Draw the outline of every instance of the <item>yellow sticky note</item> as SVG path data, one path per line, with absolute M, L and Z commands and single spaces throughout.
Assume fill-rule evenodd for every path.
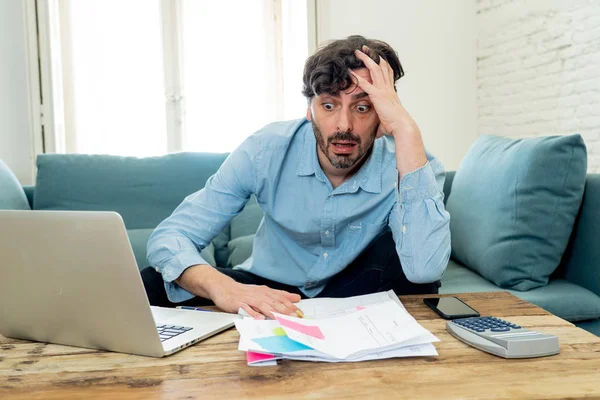
M 274 336 L 286 336 L 286 334 L 284 330 L 280 327 L 273 329 L 273 333 L 276 335 Z

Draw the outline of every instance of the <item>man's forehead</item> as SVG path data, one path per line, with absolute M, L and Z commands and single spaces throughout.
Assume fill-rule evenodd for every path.
M 356 74 L 368 81 L 370 83 L 372 83 L 371 75 L 369 71 L 366 67 L 362 68 L 354 69 L 352 71 Z
M 349 95 L 354 100 L 366 97 L 368 96 L 360 87 L 356 85 L 356 79 L 354 78 L 351 80 L 353 81 L 352 85 L 348 88 L 339 92 L 335 93 L 322 93 L 318 95 L 321 97 L 331 97 L 340 98 L 344 95 Z M 359 68 L 357 69 L 353 69 L 352 71 L 370 83 L 372 82 L 369 70 L 366 68 Z

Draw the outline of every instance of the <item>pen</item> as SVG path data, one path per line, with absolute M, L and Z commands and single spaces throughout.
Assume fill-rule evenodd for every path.
M 190 310 L 199 311 L 208 312 L 212 312 L 212 310 L 205 309 L 196 307 L 186 306 L 179 306 L 175 307 L 178 309 Z

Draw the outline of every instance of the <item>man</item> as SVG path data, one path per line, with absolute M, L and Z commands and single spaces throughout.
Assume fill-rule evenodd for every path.
M 303 93 L 308 101 L 306 119 L 271 124 L 249 137 L 227 159 L 202 190 L 191 195 L 153 232 L 148 244 L 148 259 L 153 267 L 141 272 L 151 304 L 162 306 L 181 304 L 199 305 L 209 299 L 226 312 L 236 312 L 241 308 L 256 318 L 272 317 L 273 311 L 285 314 L 301 313 L 294 304 L 304 297 L 345 297 L 392 289 L 398 294 L 419 293 L 436 293 L 450 254 L 449 216 L 443 205 L 443 168 L 439 161 L 426 154 L 419 128 L 397 98 L 395 83 L 404 73 L 395 51 L 384 42 L 353 36 L 327 44 L 308 59 L 305 66 Z M 252 257 L 234 269 L 212 267 L 198 254 L 242 209 L 253 193 L 265 214 L 254 240 Z

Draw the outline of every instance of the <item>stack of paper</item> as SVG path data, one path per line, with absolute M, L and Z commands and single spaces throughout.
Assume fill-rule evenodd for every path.
M 251 318 L 245 318 L 234 322 L 240 334 L 239 350 L 247 352 L 248 365 L 274 365 L 279 358 L 310 361 L 341 362 L 351 362 L 398 357 L 423 356 L 436 356 L 437 352 L 432 343 L 440 340 L 421 326 L 405 309 L 393 291 L 374 294 L 343 299 L 316 299 L 302 300 L 298 305 L 304 314 L 304 319 L 279 314 L 275 314 L 276 320 L 255 320 Z

